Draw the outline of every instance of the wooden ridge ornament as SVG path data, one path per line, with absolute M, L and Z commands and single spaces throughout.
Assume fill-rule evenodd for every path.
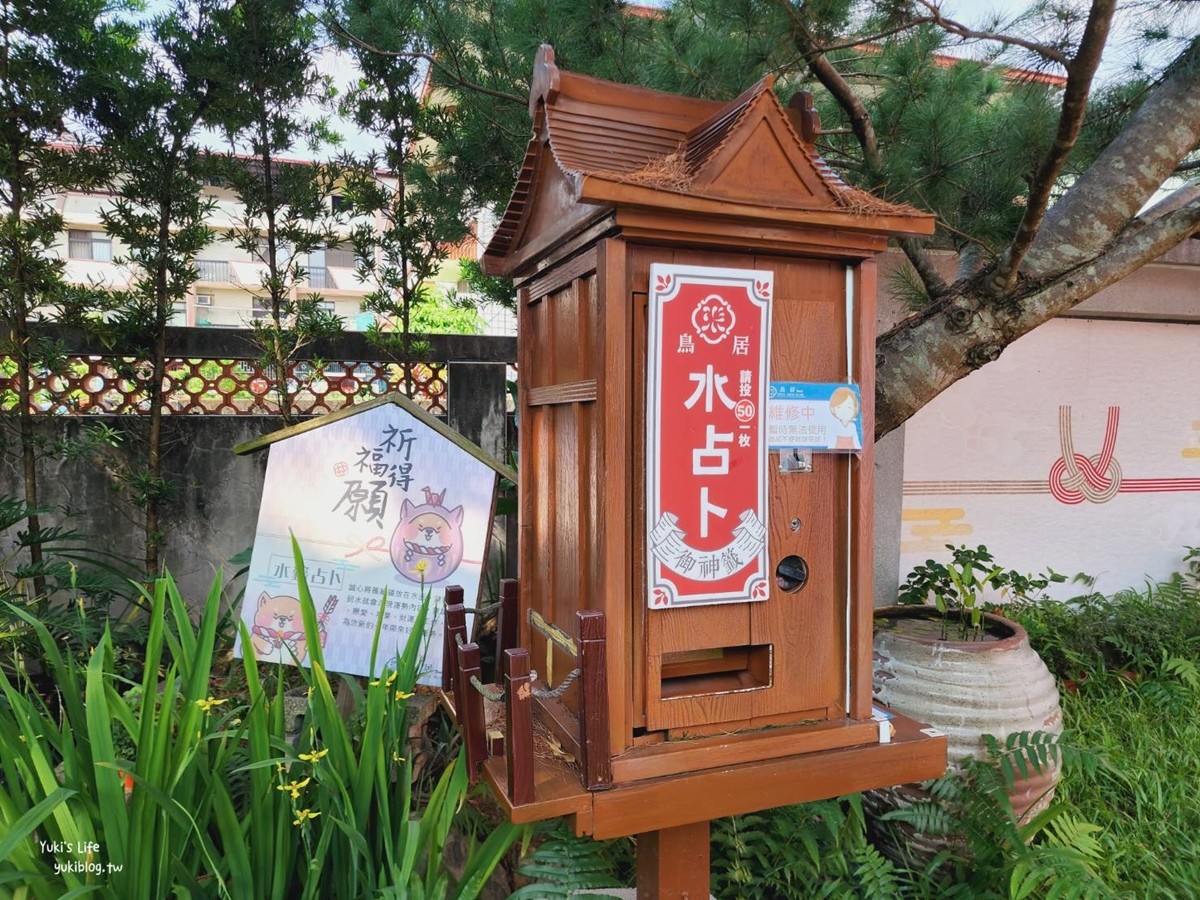
M 767 77 L 730 102 L 708 101 L 618 84 L 559 70 L 548 46 L 537 54 L 530 103 L 533 133 L 513 195 L 483 256 L 486 272 L 515 278 L 518 305 L 520 582 L 517 640 L 524 655 L 506 683 L 529 690 L 533 722 L 527 724 L 525 696 L 508 702 L 505 759 L 488 759 L 483 772 L 514 823 L 569 814 L 578 833 L 605 837 L 662 832 L 639 870 L 640 896 L 703 895 L 708 873 L 694 870 L 687 885 L 668 883 L 686 869 L 667 848 L 700 840 L 711 818 L 932 777 L 945 770 L 945 739 L 897 714 L 889 743 L 882 743 L 871 700 L 873 449 L 812 454 L 811 467 L 785 466 L 766 442 L 767 391 L 771 383 L 857 385 L 862 436 L 873 434 L 876 257 L 894 235 L 931 234 L 933 216 L 849 188 L 822 162 L 812 145 L 820 125 L 806 98 L 785 110 Z

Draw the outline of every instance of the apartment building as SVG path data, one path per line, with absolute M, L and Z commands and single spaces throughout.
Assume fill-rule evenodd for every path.
M 244 221 L 243 208 L 231 190 L 215 184 L 207 184 L 202 191 L 214 204 L 209 223 L 217 238 L 202 251 L 196 262 L 200 274 L 185 300 L 177 305 L 169 324 L 208 327 L 247 328 L 254 319 L 270 313 L 263 285 L 267 274 L 265 240 L 254 254 L 237 245 L 231 235 Z M 66 262 L 67 279 L 76 283 L 96 283 L 115 288 L 129 287 L 134 273 L 118 261 L 127 256 L 127 248 L 105 231 L 101 213 L 113 200 L 113 195 L 102 192 L 69 191 L 56 199 L 57 208 L 64 218 L 65 228 L 54 248 Z M 341 317 L 348 330 L 365 330 L 375 319 L 374 314 L 362 311 L 362 301 L 370 287 L 358 279 L 354 252 L 346 243 L 313 251 L 299 261 L 306 270 L 305 281 L 293 290 L 294 297 L 318 292 L 321 306 Z M 348 236 L 353 227 L 374 222 L 374 217 L 356 216 L 345 199 L 335 193 L 330 197 L 333 212 L 345 212 L 339 231 Z
M 244 224 L 243 208 L 233 192 L 217 184 L 206 184 L 202 193 L 214 203 L 208 224 L 217 235 L 196 260 L 199 276 L 184 301 L 178 304 L 168 324 L 205 327 L 248 328 L 254 319 L 269 315 L 270 305 L 263 286 L 267 273 L 265 240 L 255 252 L 248 252 L 231 238 L 235 230 Z M 95 283 L 117 289 L 130 286 L 134 273 L 118 261 L 127 256 L 127 248 L 105 231 L 101 212 L 114 201 L 112 193 L 71 191 L 55 198 L 66 227 L 53 248 L 66 263 L 67 280 L 81 284 Z M 347 331 L 364 331 L 379 319 L 375 314 L 362 310 L 362 303 L 371 286 L 357 277 L 355 252 L 347 242 L 315 250 L 299 261 L 305 270 L 305 280 L 293 290 L 293 298 L 318 293 L 320 306 L 341 318 Z M 478 258 L 493 225 L 486 214 L 472 224 L 472 234 L 451 252 L 432 282 L 443 295 L 470 293 L 459 273 L 459 258 Z M 478 310 L 481 330 L 485 334 L 515 335 L 515 317 L 505 308 L 485 305 Z M 381 224 L 375 216 L 356 215 L 347 200 L 335 192 L 330 197 L 331 211 L 343 214 L 337 230 L 348 237 L 354 227 Z M 381 172 L 376 176 L 385 182 L 393 178 Z

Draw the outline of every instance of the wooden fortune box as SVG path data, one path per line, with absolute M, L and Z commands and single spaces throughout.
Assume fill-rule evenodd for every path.
M 515 822 L 573 815 L 577 832 L 607 837 L 648 832 L 727 815 L 932 777 L 945 770 L 945 738 L 897 714 L 884 726 L 872 704 L 872 457 L 876 280 L 874 260 L 891 236 L 931 234 L 933 217 L 844 185 L 813 150 L 819 123 L 806 94 L 784 109 L 766 78 L 730 103 L 701 100 L 603 81 L 559 70 L 550 47 L 540 49 L 529 103 L 534 130 L 515 191 L 483 258 L 489 274 L 513 276 L 518 288 L 520 582 L 505 585 L 509 606 L 501 614 L 498 683 L 486 705 L 456 596 L 449 596 L 447 640 L 463 645 L 445 679 L 471 754 Z

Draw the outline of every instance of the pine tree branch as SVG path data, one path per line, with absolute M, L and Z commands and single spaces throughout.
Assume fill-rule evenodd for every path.
M 935 23 L 944 30 L 967 40 L 983 40 L 1023 48 L 1068 68 L 1071 60 L 1061 51 L 1053 47 L 1004 33 L 974 30 L 956 21 L 943 16 L 938 4 L 927 0 L 917 1 L 931 13 L 927 20 Z
M 871 44 L 883 39 L 924 24 L 932 23 L 936 20 L 930 16 L 913 17 L 896 26 L 868 35 L 861 36 L 838 43 L 827 44 L 823 46 L 823 52 L 827 53 Z
M 826 58 L 824 51 L 796 8 L 789 0 L 777 0 L 787 12 L 793 24 L 793 37 L 810 70 L 817 79 L 830 93 L 846 113 L 850 121 L 852 129 L 863 151 L 865 161 L 869 170 L 878 171 L 881 167 L 881 157 L 879 145 L 869 113 L 864 104 L 851 87 Z
M 911 238 L 900 238 L 899 243 L 900 247 L 922 281 L 928 295 L 932 299 L 944 293 L 947 289 L 947 284 L 935 267 L 931 258 L 925 253 L 918 240 Z
M 509 93 L 488 88 L 473 82 L 442 64 L 433 54 L 421 51 L 390 51 L 374 46 L 350 33 L 346 28 L 336 21 L 330 20 L 329 27 L 338 35 L 349 42 L 362 49 L 385 57 L 423 60 L 459 87 L 472 92 L 515 103 L 524 106 L 528 100 Z
M 1187 184 L 1171 193 L 1140 216 L 1145 221 L 1151 221 L 1159 218 L 1166 214 L 1193 203 L 1200 198 L 1200 184 Z
M 1022 218 L 1012 242 L 1001 256 L 995 269 L 988 279 L 988 291 L 998 294 L 1011 288 L 1016 279 L 1021 263 L 1037 235 L 1050 202 L 1052 190 L 1076 142 L 1084 121 L 1091 85 L 1109 34 L 1112 19 L 1116 9 L 1116 0 L 1093 0 L 1079 46 L 1074 57 L 1067 66 L 1067 80 L 1055 139 L 1033 178 Z

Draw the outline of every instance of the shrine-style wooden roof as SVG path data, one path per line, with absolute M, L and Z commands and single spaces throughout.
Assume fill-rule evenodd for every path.
M 506 257 L 547 232 L 592 219 L 611 208 L 674 209 L 692 213 L 888 234 L 931 234 L 934 216 L 911 207 L 890 203 L 844 183 L 816 153 L 813 142 L 820 125 L 808 94 L 798 95 L 786 110 L 773 92 L 774 76 L 767 76 L 730 102 L 697 99 L 603 80 L 564 71 L 555 66 L 553 49 L 543 44 L 536 59 L 529 105 L 535 129 L 512 197 L 485 254 L 485 267 L 492 273 L 509 273 Z
M 323 427 L 386 405 L 398 407 L 503 477 L 515 482 L 517 478 L 516 471 L 497 460 L 404 395 L 395 392 L 391 392 L 373 399 L 353 404 L 336 411 L 309 418 L 298 423 L 249 440 L 235 446 L 232 451 L 237 455 L 244 455 L 256 452 L 278 442 L 301 436 Z

